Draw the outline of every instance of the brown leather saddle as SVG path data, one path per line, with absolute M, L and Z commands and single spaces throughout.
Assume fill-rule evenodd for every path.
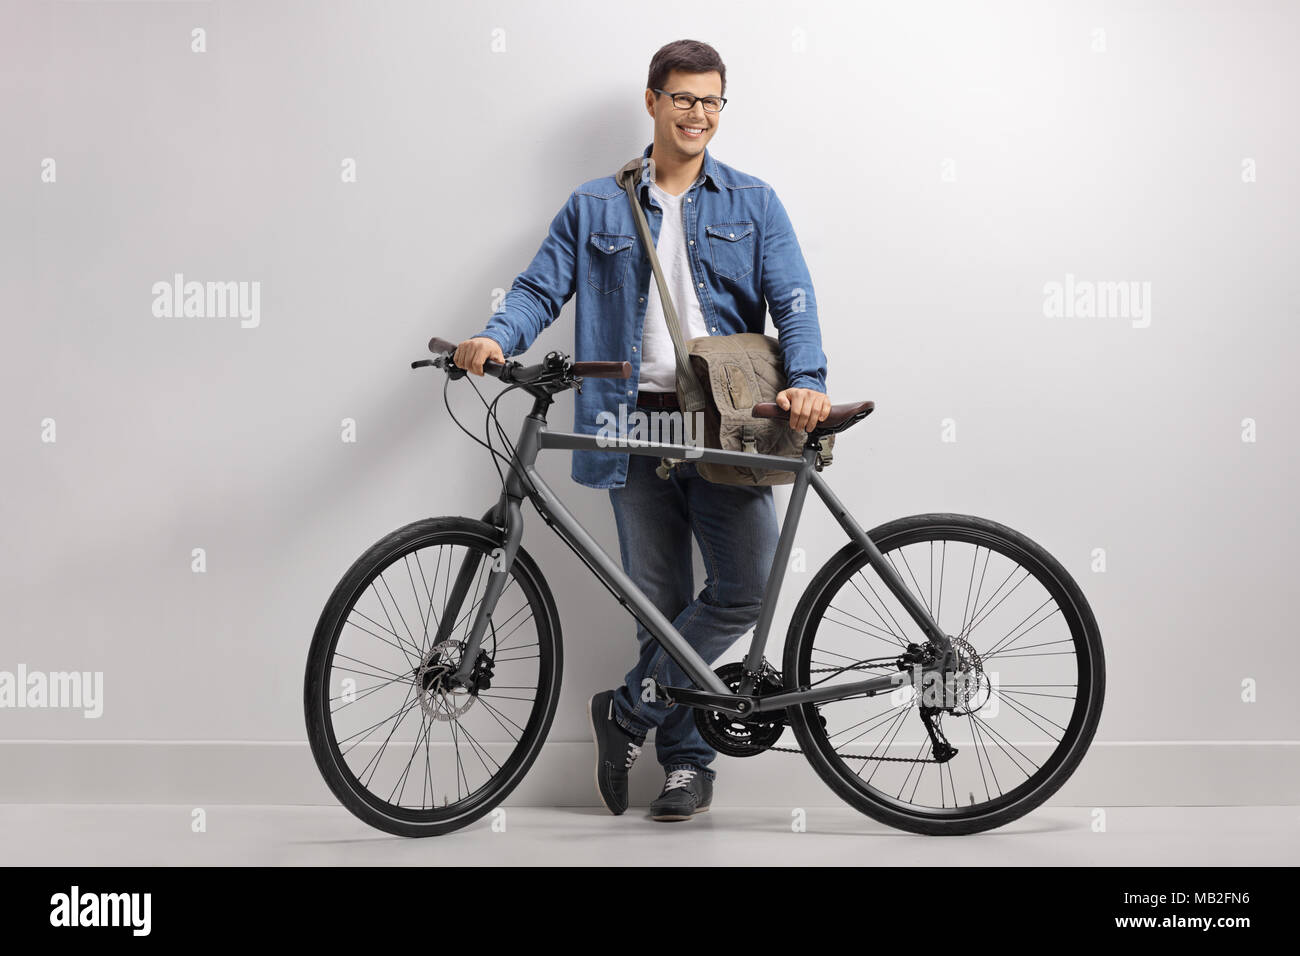
M 874 401 L 864 401 L 833 405 L 827 418 L 817 424 L 813 431 L 809 433 L 811 436 L 838 433 L 847 429 L 870 414 L 874 407 Z M 780 408 L 776 402 L 763 402 L 753 405 L 752 416 L 758 418 L 788 420 L 789 412 Z

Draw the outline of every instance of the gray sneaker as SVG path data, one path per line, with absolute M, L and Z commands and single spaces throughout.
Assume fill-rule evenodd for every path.
M 695 814 L 707 811 L 711 804 L 714 783 L 705 773 L 692 769 L 677 769 L 668 773 L 663 790 L 649 808 L 652 820 L 671 822 L 689 820 Z
M 610 690 L 595 694 L 588 702 L 588 714 L 596 749 L 596 763 L 595 778 L 598 792 L 604 804 L 611 813 L 619 816 L 628 809 L 628 784 L 629 770 L 640 753 L 645 738 L 638 740 L 629 734 L 613 717 L 613 705 L 614 691 Z

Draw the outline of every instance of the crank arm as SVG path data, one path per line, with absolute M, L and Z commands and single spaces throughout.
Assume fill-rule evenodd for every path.
M 747 716 L 755 710 L 755 699 L 732 694 L 717 694 L 693 688 L 681 688 L 665 686 L 656 683 L 656 693 L 669 704 L 682 704 L 691 708 L 713 710 L 737 716 Z

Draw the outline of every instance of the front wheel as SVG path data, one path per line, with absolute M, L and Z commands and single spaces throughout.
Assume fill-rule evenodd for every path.
M 383 538 L 358 559 L 336 587 L 321 616 L 307 658 L 304 701 L 308 737 L 315 761 L 330 789 L 346 808 L 376 829 L 409 837 L 438 835 L 463 827 L 489 812 L 514 789 L 537 757 L 555 714 L 560 691 L 562 656 L 560 625 L 552 595 L 534 560 L 520 548 L 481 641 L 475 688 L 468 693 L 446 678 L 458 668 L 491 569 L 500 552 L 500 534 L 490 524 L 469 518 L 444 517 L 417 521 Z M 464 598 L 448 600 L 461 589 Z
M 902 830 L 933 835 L 967 834 L 997 828 L 1033 810 L 1059 789 L 1081 761 L 1096 731 L 1104 695 L 1104 658 L 1096 620 L 1077 583 L 1047 551 L 1020 533 L 994 522 L 966 515 L 928 514 L 893 520 L 868 533 L 885 559 L 953 642 L 960 678 L 949 692 L 927 697 L 924 688 L 908 684 L 890 693 L 792 707 L 786 712 L 798 742 L 817 773 L 846 802 L 872 818 Z M 901 663 L 922 654 L 930 642 L 872 566 L 859 544 L 851 543 L 836 553 L 814 578 L 796 608 L 787 637 L 784 661 L 785 686 L 790 689 L 845 684 L 898 672 Z

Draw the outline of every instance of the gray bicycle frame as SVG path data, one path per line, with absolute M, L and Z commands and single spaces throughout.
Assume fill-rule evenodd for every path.
M 504 587 L 523 534 L 522 501 L 527 497 L 554 531 L 576 552 L 623 606 L 644 624 L 654 638 L 700 689 L 714 695 L 742 698 L 750 693 L 763 662 L 768 635 L 807 491 L 811 485 L 849 537 L 860 545 L 871 565 L 926 635 L 947 653 L 951 642 L 816 470 L 817 445 L 807 446 L 802 457 L 786 457 L 548 430 L 544 404 L 539 403 L 524 421 L 501 496 L 483 518 L 503 532 L 500 553 L 494 552 L 493 566 L 455 678 L 467 682 L 474 669 L 487 622 Z M 745 666 L 748 673 L 737 695 L 732 693 L 681 634 L 572 515 L 534 467 L 540 451 L 548 448 L 646 455 L 795 472 L 794 481 Z M 738 707 L 735 712 L 774 711 L 796 705 L 878 694 L 917 681 L 916 673 L 901 669 L 898 673 L 830 687 L 816 687 L 763 696 L 751 706 Z M 467 560 L 462 566 L 440 624 L 437 641 L 446 641 L 476 570 Z M 709 708 L 728 711 L 727 705 L 711 702 Z

